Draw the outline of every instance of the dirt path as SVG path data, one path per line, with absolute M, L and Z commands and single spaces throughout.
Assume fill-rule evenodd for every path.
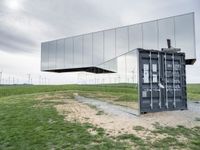
M 142 132 L 138 132 L 133 128 L 136 126 L 140 126 L 146 129 L 152 129 L 155 127 L 152 125 L 158 122 L 161 125 L 173 126 L 174 127 L 178 125 L 182 125 L 188 127 L 200 126 L 200 121 L 196 121 L 200 116 L 200 104 L 190 103 L 188 105 L 189 110 L 179 111 L 174 111 L 154 113 L 150 113 L 145 115 L 137 116 L 135 115 L 135 111 L 130 109 L 100 101 L 94 99 L 90 99 L 82 97 L 76 96 L 75 96 L 77 100 L 67 100 L 65 104 L 61 104 L 55 106 L 58 111 L 66 116 L 65 119 L 71 121 L 77 121 L 83 123 L 90 123 L 94 125 L 105 129 L 108 135 L 115 135 L 127 133 L 139 134 L 140 137 L 144 136 L 145 137 L 151 133 L 146 130 Z
M 115 105 L 111 103 L 104 101 L 88 98 L 81 96 L 77 95 L 79 94 L 74 94 L 75 99 L 80 102 L 84 104 L 86 104 L 94 106 L 100 110 L 105 112 L 106 113 L 113 115 L 115 115 L 119 117 L 126 117 L 131 118 L 139 115 L 138 110 L 137 110 L 130 108 L 118 105 Z

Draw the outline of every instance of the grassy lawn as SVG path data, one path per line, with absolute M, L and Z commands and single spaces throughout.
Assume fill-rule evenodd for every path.
M 113 85 L 65 85 L 42 85 L 36 86 L 38 85 L 32 86 L 28 85 L 24 86 L 0 86 L 0 98 L 3 97 L 12 95 L 29 94 L 34 93 L 47 92 L 62 91 L 71 90 L 79 92 L 81 92 L 86 95 L 88 92 L 95 94 L 95 96 L 98 96 L 98 93 L 104 93 L 99 96 L 101 99 L 103 94 L 104 99 L 105 98 L 113 97 L 117 97 L 118 102 L 119 101 L 137 101 L 138 99 L 138 91 L 136 86 L 132 84 L 116 84 L 118 85 L 113 84 Z M 187 86 L 187 91 L 188 99 L 191 100 L 200 100 L 200 84 L 190 84 L 188 85 Z
M 52 149 L 123 149 L 127 146 L 105 136 L 104 131 L 100 128 L 96 128 L 89 124 L 81 124 L 76 122 L 72 122 L 64 121 L 63 116 L 59 115 L 53 106 L 55 102 L 44 103 L 36 100 L 38 94 L 33 94 L 29 95 L 11 96 L 0 99 L 0 149 L 4 150 L 5 149 L 21 150 L 34 149 L 45 149 L 43 150 Z M 88 132 L 89 128 L 93 128 L 97 131 L 97 135 L 93 135 Z M 53 97 L 53 93 L 48 93 L 52 94 Z
M 61 103 L 67 103 L 67 101 L 59 101 L 63 97 L 56 97 L 56 93 L 62 93 L 66 97 L 73 98 L 73 92 L 80 92 L 87 93 L 88 91 L 96 93 L 97 91 L 108 95 L 121 97 L 126 96 L 132 93 L 137 93 L 137 90 L 129 86 L 124 87 L 119 85 L 116 89 L 115 85 L 99 86 L 62 85 L 60 85 L 62 86 L 10 86 L 0 87 L 0 150 L 18 150 L 38 149 L 42 150 L 53 149 L 73 149 L 77 150 L 86 149 L 101 149 L 99 150 L 121 149 L 145 149 L 199 149 L 200 145 L 200 127 L 190 128 L 179 126 L 175 128 L 171 127 L 163 127 L 158 124 L 155 124 L 155 130 L 149 131 L 151 134 L 144 139 L 133 134 L 125 134 L 115 137 L 110 137 L 106 135 L 104 129 L 96 127 L 90 124 L 82 124 L 78 122 L 73 122 L 65 121 L 63 116 L 58 114 L 54 106 L 55 105 Z M 188 93 L 189 99 L 196 100 L 200 100 L 200 85 L 188 85 Z M 47 94 L 49 96 L 48 101 L 37 100 L 39 99 L 37 98 Z M 143 132 L 147 130 L 142 127 L 135 127 L 134 129 L 138 132 Z M 88 129 L 93 129 L 98 133 L 94 135 L 90 133 Z M 164 134 L 164 138 L 157 139 L 153 141 L 151 140 Z M 50 101 L 52 100 L 58 100 L 56 101 Z
M 82 91 L 82 92 L 86 91 L 95 92 L 107 92 L 112 95 L 121 94 L 133 94 L 137 96 L 137 90 L 136 88 L 129 85 L 123 86 L 125 85 L 116 85 L 96 85 L 56 85 L 42 85 L 36 86 L 38 85 L 33 86 L 29 85 L 23 86 L 0 86 L 0 97 L 8 96 L 13 95 L 27 94 L 45 92 L 64 91 L 69 90 L 78 91 Z

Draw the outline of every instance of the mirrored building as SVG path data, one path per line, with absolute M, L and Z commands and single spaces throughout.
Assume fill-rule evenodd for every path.
M 167 47 L 166 43 L 166 39 L 170 39 L 173 47 L 181 48 L 181 52 L 186 53 L 186 58 L 187 64 L 193 64 L 196 58 L 195 49 L 194 13 L 187 14 L 171 17 L 138 24 L 131 25 L 107 30 L 80 35 L 72 37 L 69 37 L 52 41 L 44 42 L 41 45 L 41 70 L 44 71 L 59 72 L 82 71 L 90 71 L 89 67 L 90 68 L 94 67 L 137 48 L 149 49 L 160 50 L 163 48 Z

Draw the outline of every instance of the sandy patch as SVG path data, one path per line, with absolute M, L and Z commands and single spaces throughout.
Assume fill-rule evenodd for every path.
M 62 92 L 55 92 L 55 94 L 50 93 L 46 93 L 38 95 L 36 98 L 36 100 L 41 100 L 42 101 L 55 99 L 54 100 L 66 99 L 69 99 L 73 97 L 68 94 L 70 93 Z
M 125 117 L 118 117 L 120 116 L 110 114 L 102 113 L 98 115 L 99 110 L 98 109 L 79 102 L 75 100 L 67 100 L 67 104 L 63 104 L 55 105 L 55 107 L 59 113 L 65 116 L 65 120 L 72 121 L 76 121 L 82 123 L 90 123 L 98 127 L 104 128 L 107 134 L 111 136 L 116 136 L 122 134 L 134 134 L 144 139 L 153 136 L 150 130 L 153 130 L 154 128 L 153 124 L 157 123 L 157 121 L 160 125 L 176 127 L 178 125 L 182 125 L 186 127 L 189 127 L 200 126 L 200 122 L 199 121 L 195 121 L 195 119 L 199 114 L 191 110 L 177 111 L 162 112 L 156 113 L 151 113 L 144 115 L 138 116 L 140 117 L 135 116 L 131 118 Z M 145 128 L 144 130 L 135 130 L 134 127 L 136 126 L 141 126 Z M 164 135 L 159 135 L 158 139 L 159 138 L 163 138 L 166 136 Z M 162 136 L 164 137 L 159 137 Z

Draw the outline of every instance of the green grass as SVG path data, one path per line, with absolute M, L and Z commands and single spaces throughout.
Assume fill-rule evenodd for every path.
M 157 141 L 153 143 L 153 146 L 156 147 L 160 148 L 164 146 L 165 148 L 169 147 L 184 148 L 190 149 L 194 149 L 198 150 L 200 147 L 200 127 L 196 126 L 198 127 L 191 128 L 187 128 L 183 126 L 178 126 L 174 128 L 175 127 L 164 126 L 166 127 L 160 126 L 158 123 L 154 125 L 156 126 L 154 127 L 157 129 L 151 132 L 154 133 L 157 137 L 157 134 L 163 134 L 167 135 L 167 137 L 163 139 Z M 187 139 L 187 142 L 182 142 L 176 139 L 184 139 L 182 138 Z M 162 144 L 165 143 L 164 145 Z
M 123 134 L 117 137 L 118 140 L 122 142 L 123 141 L 129 141 L 130 144 L 131 142 L 133 147 L 137 147 L 139 149 L 147 149 L 145 150 L 152 149 L 156 149 L 160 150 L 160 149 L 164 150 L 177 149 L 186 149 L 199 150 L 200 146 L 200 127 L 188 128 L 187 128 L 183 126 L 172 127 L 164 126 L 160 126 L 159 124 L 155 124 L 155 129 L 150 131 L 153 134 L 148 136 L 148 139 L 144 139 L 133 134 Z M 144 132 L 144 129 L 140 129 L 136 131 Z M 164 135 L 163 138 L 161 135 Z
M 40 101 L 36 100 L 36 94 L 26 95 L 5 97 L 0 99 L 0 149 L 4 150 L 17 149 L 21 150 L 36 149 L 44 150 L 51 149 L 109 149 L 124 149 L 127 147 L 124 143 L 117 142 L 110 138 L 106 137 L 103 129 L 94 127 L 89 124 L 81 124 L 76 122 L 72 122 L 64 121 L 63 116 L 59 115 L 53 106 L 55 103 L 44 103 Z M 89 128 L 93 128 L 93 130 L 96 130 L 97 134 L 93 135 L 88 132 Z M 37 105 L 42 106 L 37 108 Z
M 196 121 L 200 121 L 200 117 L 196 117 L 195 120 Z
M 145 141 L 144 143 L 144 139 L 143 141 L 142 139 L 138 137 L 133 134 L 124 134 L 117 137 L 118 140 L 129 140 L 129 141 L 134 143 L 138 146 L 140 146 L 140 148 L 146 146 Z
M 0 97 L 3 97 L 13 95 L 27 94 L 44 92 L 63 91 L 69 90 L 78 91 L 87 91 L 96 92 L 94 91 L 103 92 L 108 92 L 111 94 L 121 93 L 122 94 L 131 94 L 129 93 L 137 94 L 137 89 L 132 87 L 131 86 L 127 84 L 127 86 L 118 85 L 47 85 L 34 85 L 18 86 L 0 86 Z
M 125 101 L 129 102 L 133 101 L 137 102 L 138 100 L 138 96 L 135 92 L 134 94 L 124 94 L 119 96 L 119 98 L 115 101 Z
M 0 98 L 2 97 L 14 95 L 27 94 L 44 92 L 63 91 L 69 90 L 87 92 L 94 92 L 92 93 L 99 92 L 108 93 L 108 94 L 104 96 L 119 96 L 118 101 L 132 101 L 130 100 L 137 101 L 138 99 L 138 91 L 135 85 L 131 84 L 112 84 L 108 85 L 37 85 L 33 86 L 29 85 L 21 86 L 0 86 Z M 188 84 L 187 87 L 187 91 L 188 99 L 196 101 L 195 100 L 199 101 L 200 99 L 200 84 Z
M 97 112 L 96 115 L 101 115 L 105 114 L 105 112 L 100 110 L 100 111 Z
M 137 131 L 144 131 L 146 129 L 144 127 L 140 126 L 134 126 L 133 129 Z
M 166 150 L 170 149 L 170 147 L 173 149 L 181 149 L 185 148 L 185 144 L 180 142 L 175 138 L 177 137 L 165 137 L 165 138 L 158 140 L 152 143 L 152 147 L 155 149 L 166 149 Z
M 121 96 L 119 100 L 130 99 L 130 95 L 133 97 L 137 95 L 137 89 L 131 85 L 125 85 L 127 86 L 122 85 L 105 85 L 101 86 L 73 85 L 45 86 L 0 86 L 0 149 L 4 150 L 14 150 L 18 149 L 22 150 L 35 149 L 79 149 L 98 149 L 102 150 L 111 149 L 130 149 L 131 146 L 140 149 L 180 149 L 184 148 L 189 149 L 199 149 L 200 145 L 200 127 L 188 128 L 183 126 L 171 127 L 165 126 L 165 127 L 155 124 L 155 130 L 150 131 L 153 135 L 150 139 L 154 138 L 160 135 L 165 135 L 165 137 L 154 141 L 146 140 L 133 134 L 124 134 L 115 138 L 107 137 L 103 129 L 95 127 L 90 124 L 82 124 L 75 122 L 64 121 L 64 117 L 58 113 L 53 106 L 57 104 L 64 104 L 66 101 L 59 101 L 60 98 L 55 95 L 59 93 L 64 94 L 64 97 L 74 98 L 72 92 L 81 92 L 86 93 L 88 92 L 93 93 L 99 92 L 106 96 Z M 200 100 L 200 84 L 198 85 L 188 85 L 188 95 L 190 100 Z M 139 126 L 133 127 L 137 132 L 145 132 L 146 129 Z M 37 99 L 38 96 L 42 96 L 46 95 L 50 96 L 43 101 Z M 98 133 L 94 135 L 87 130 L 92 129 Z M 185 138 L 187 142 L 179 140 L 181 138 Z M 100 115 L 104 112 L 98 112 L 97 115 Z M 195 121 L 199 121 L 199 117 L 198 119 Z

